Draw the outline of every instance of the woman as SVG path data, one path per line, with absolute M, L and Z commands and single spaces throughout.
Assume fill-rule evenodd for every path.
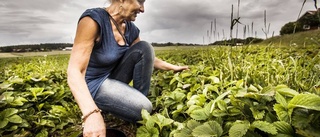
M 106 127 L 102 116 L 100 112 L 103 111 L 108 112 L 118 117 L 127 121 L 134 122 L 141 120 L 141 110 L 145 109 L 151 112 L 152 108 L 152 104 L 146 97 L 149 91 L 151 76 L 153 68 L 164 70 L 182 71 L 188 69 L 188 66 L 179 66 L 171 64 L 154 57 L 154 52 L 152 46 L 148 43 L 144 41 L 140 41 L 139 34 L 139 29 L 133 24 L 138 14 L 144 12 L 144 0 L 110 0 L 111 4 L 106 8 L 95 8 L 86 10 L 79 19 L 76 35 L 67 71 L 68 75 L 68 83 L 75 99 L 81 110 L 84 130 L 83 133 L 84 136 L 106 136 Z M 127 85 L 133 80 L 133 87 Z

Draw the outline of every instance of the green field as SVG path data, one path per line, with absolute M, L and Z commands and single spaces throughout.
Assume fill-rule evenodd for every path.
M 0 53 L 0 58 L 5 58 L 20 57 L 27 57 L 40 56 L 61 55 L 69 54 L 72 52 L 70 51 L 51 51 L 49 52 L 21 52 L 5 53 Z
M 178 137 L 207 136 L 228 136 L 232 137 L 251 136 L 320 136 L 320 53 L 320 48 L 316 43 L 303 46 L 278 46 L 280 45 L 231 47 L 223 46 L 189 47 L 167 47 L 155 48 L 158 57 L 172 63 L 191 66 L 189 70 L 178 73 L 170 71 L 163 71 L 155 70 L 152 80 L 152 85 L 149 97 L 154 106 L 153 114 L 149 114 L 143 111 L 144 120 L 140 121 L 141 126 L 137 127 L 136 136 L 141 137 L 154 136 L 167 137 L 171 136 Z M 69 57 L 69 53 L 54 55 L 47 53 L 38 53 L 33 57 L 27 57 L 36 54 L 32 53 L 9 58 L 0 58 L 0 111 L 0 137 L 5 136 L 77 136 L 81 131 L 80 111 L 74 101 L 66 81 L 66 70 Z
M 14 52 L 10 53 L 6 52 L 1 53 L 0 51 L 0 58 L 4 58 L 21 57 L 25 57 L 42 56 L 59 55 L 64 55 L 69 54 L 72 52 L 70 51 L 54 50 L 55 51 L 41 52 Z M 200 47 L 198 46 L 169 46 L 166 46 L 162 47 L 154 47 L 155 50 L 158 51 L 174 50 L 181 49 L 192 49 Z

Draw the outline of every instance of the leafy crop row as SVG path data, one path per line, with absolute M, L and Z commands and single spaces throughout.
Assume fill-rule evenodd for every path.
M 280 47 L 244 46 L 242 47 L 199 47 L 191 49 L 164 51 L 156 51 L 158 57 L 175 64 L 185 64 L 190 66 L 190 70 L 177 73 L 156 70 L 152 78 L 152 85 L 149 97 L 154 106 L 153 113 L 142 112 L 144 119 L 139 122 L 143 125 L 137 128 L 137 137 L 157 136 L 164 137 L 170 136 L 179 137 L 206 136 L 313 136 L 320 136 L 320 107 L 320 57 L 318 47 Z M 69 57 L 64 55 L 41 57 L 0 59 L 0 136 L 77 136 L 81 131 L 80 111 L 73 98 L 66 82 L 66 70 Z
M 61 57 L 45 57 L 25 58 L 1 59 L 1 68 L 0 75 L 1 73 L 0 86 L 0 136 L 34 136 L 38 137 L 53 136 L 71 136 L 80 132 L 79 128 L 80 118 L 79 120 L 80 112 L 74 101 L 66 81 L 66 74 L 67 56 L 63 56 Z
M 243 47 L 237 48 L 218 47 L 199 50 L 189 51 L 187 53 L 174 52 L 159 54 L 162 58 L 176 63 L 191 64 L 191 70 L 178 73 L 157 71 L 153 79 L 151 98 L 155 108 L 152 114 L 143 111 L 144 120 L 140 122 L 144 126 L 138 127 L 137 136 L 164 136 L 185 137 L 202 136 L 206 137 L 213 136 L 248 137 L 259 136 L 313 136 L 315 137 L 320 135 L 320 105 L 319 88 L 320 80 L 319 76 L 320 72 L 319 64 L 320 60 L 320 55 L 317 48 L 306 49 L 290 48 L 260 47 Z

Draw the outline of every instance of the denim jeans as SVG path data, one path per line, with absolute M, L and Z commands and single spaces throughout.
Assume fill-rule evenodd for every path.
M 144 41 L 141 41 L 136 44 L 131 46 L 126 52 L 121 61 L 107 79 L 103 83 L 99 89 L 94 99 L 98 107 L 105 112 L 109 112 L 115 116 L 127 121 L 131 122 L 135 122 L 142 119 L 141 114 L 141 109 L 145 109 L 149 112 L 153 111 L 152 110 L 152 104 L 148 98 L 146 97 L 148 94 L 150 86 L 154 60 L 154 51 L 152 46 L 148 43 Z M 133 80 L 133 88 L 128 84 Z

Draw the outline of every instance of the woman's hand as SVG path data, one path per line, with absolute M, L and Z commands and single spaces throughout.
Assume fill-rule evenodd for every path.
M 83 137 L 106 137 L 106 126 L 104 122 L 104 120 L 101 114 L 99 113 L 94 113 L 90 115 L 84 122 Z
M 156 57 L 154 61 L 154 66 L 156 69 L 165 70 L 173 70 L 175 72 L 180 72 L 184 70 L 188 70 L 190 68 L 187 66 L 182 66 L 174 65 L 170 63 L 164 61 Z
M 171 69 L 175 72 L 180 72 L 184 70 L 188 70 L 190 68 L 187 66 L 175 66 Z

